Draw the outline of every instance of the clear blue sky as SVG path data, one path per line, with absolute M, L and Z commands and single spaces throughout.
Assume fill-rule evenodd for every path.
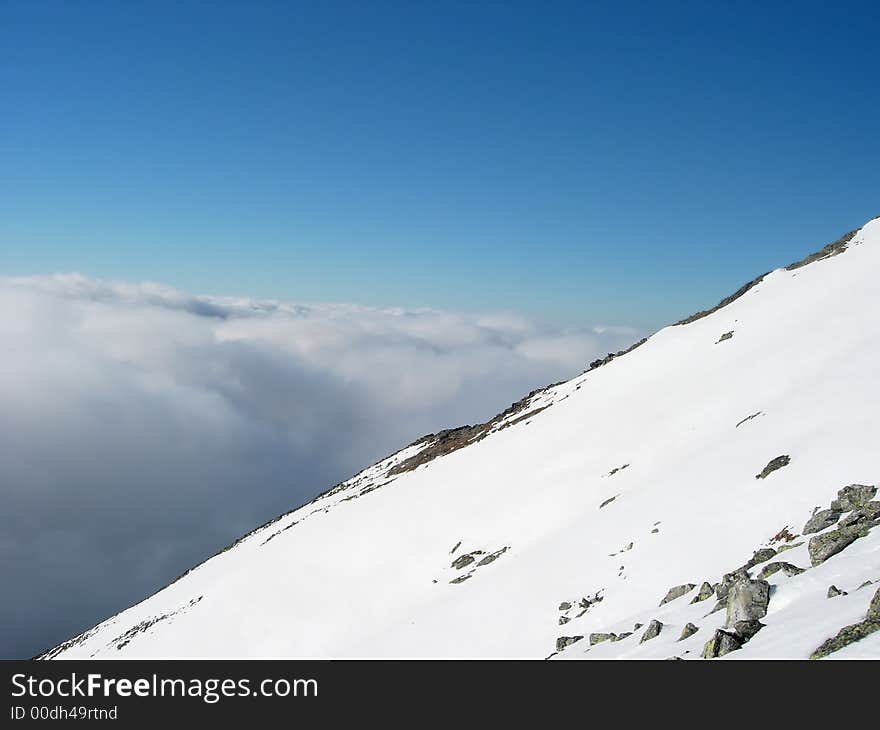
M 758 273 L 801 256 L 880 213 L 880 60 L 875 3 L 545 2 L 320 2 L 5 2 L 0 12 L 0 276 L 76 270 L 93 276 L 159 280 L 194 292 L 482 310 L 506 308 L 558 322 L 610 322 L 653 327 L 712 303 Z

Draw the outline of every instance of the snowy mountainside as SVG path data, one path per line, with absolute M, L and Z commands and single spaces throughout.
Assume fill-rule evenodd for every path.
M 880 218 L 796 266 L 759 277 L 723 306 L 663 329 L 621 356 L 600 361 L 579 377 L 532 394 L 487 424 L 457 429 L 421 439 L 306 504 L 261 527 L 155 594 L 46 653 L 44 658 L 211 657 L 406 657 L 649 658 L 880 657 L 880 508 L 874 488 L 880 480 L 880 378 Z

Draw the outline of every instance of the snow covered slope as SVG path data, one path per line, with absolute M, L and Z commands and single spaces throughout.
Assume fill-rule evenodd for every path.
M 718 311 L 660 331 L 635 349 L 562 384 L 537 392 L 485 426 L 455 430 L 411 445 L 311 502 L 261 527 L 149 598 L 43 655 L 49 657 L 532 657 L 562 659 L 619 657 L 698 658 L 711 638 L 710 654 L 743 645 L 728 658 L 806 657 L 846 625 L 859 624 L 849 635 L 865 636 L 832 652 L 831 657 L 880 656 L 880 598 L 875 622 L 865 619 L 880 581 L 880 530 L 870 488 L 845 492 L 820 533 L 804 534 L 805 523 L 849 485 L 876 485 L 880 479 L 880 219 L 876 219 L 807 265 L 774 271 Z M 747 575 L 721 580 L 766 547 Z M 653 619 L 662 624 L 658 636 L 641 641 Z M 684 595 L 659 605 L 669 589 L 681 585 Z M 822 563 L 819 554 L 849 543 Z M 688 622 L 696 632 L 678 641 Z M 846 593 L 828 598 L 830 585 Z

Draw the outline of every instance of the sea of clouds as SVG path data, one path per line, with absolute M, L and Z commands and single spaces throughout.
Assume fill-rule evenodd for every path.
M 0 657 L 30 656 L 138 600 L 252 527 L 302 502 L 424 434 L 446 427 L 486 420 L 531 389 L 580 373 L 592 358 L 628 346 L 643 333 L 624 327 L 555 328 L 509 313 L 472 314 L 428 309 L 382 309 L 343 304 L 293 304 L 275 301 L 193 296 L 158 284 L 106 281 L 69 275 L 0 279 L 0 580 L 5 598 L 0 604 Z

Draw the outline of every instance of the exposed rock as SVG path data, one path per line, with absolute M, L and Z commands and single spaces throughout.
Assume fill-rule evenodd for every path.
M 759 416 L 763 415 L 763 412 L 759 411 L 744 418 L 735 425 L 735 429 L 747 422 Z
M 680 585 L 670 588 L 665 596 L 661 601 L 659 605 L 661 606 L 682 596 L 688 593 L 696 587 L 696 584 L 691 584 L 689 583 Z
M 766 616 L 770 593 L 770 587 L 766 580 L 739 580 L 732 585 L 728 597 L 727 607 L 726 626 L 733 628 L 738 621 L 754 621 Z
M 841 629 L 836 636 L 830 638 L 824 642 L 810 655 L 810 659 L 820 659 L 850 644 L 863 638 L 880 629 L 880 620 L 874 619 L 867 619 L 858 623 L 847 626 Z
M 612 476 L 621 471 L 627 468 L 628 468 L 629 464 L 625 464 L 621 466 L 613 468 L 609 473 L 608 476 Z
M 872 585 L 872 581 L 871 580 L 867 580 L 858 586 L 857 590 L 859 590 L 870 585 Z
M 559 652 L 563 651 L 565 648 L 585 638 L 581 635 L 577 636 L 566 636 L 558 637 L 556 641 L 556 651 Z
M 736 634 L 742 638 L 742 642 L 745 643 L 749 640 L 762 628 L 766 625 L 757 620 L 744 620 L 742 621 L 737 621 L 733 627 Z
M 603 501 L 599 506 L 600 509 L 606 506 L 612 502 L 617 498 L 617 494 Z
M 568 617 L 564 616 L 560 616 L 558 620 L 558 625 L 563 625 L 571 621 L 572 620 Z
M 569 602 L 565 601 L 561 603 L 560 602 L 558 609 L 560 611 L 566 611 L 571 609 L 573 605 Z
M 763 479 L 773 472 L 783 467 L 787 466 L 790 462 L 790 455 L 781 455 L 776 457 L 769 462 L 760 473 L 756 475 L 756 479 Z
M 472 573 L 468 573 L 455 578 L 450 581 L 451 584 L 458 584 L 462 583 L 472 577 Z
M 683 628 L 680 636 L 678 641 L 681 641 L 693 635 L 699 630 L 697 626 L 689 622 Z
M 835 585 L 831 585 L 828 589 L 827 594 L 827 598 L 832 598 L 841 595 L 848 595 L 847 592 L 838 589 Z
M 476 560 L 472 554 L 466 554 L 461 556 L 456 559 L 451 563 L 451 567 L 459 570 L 474 562 Z
M 808 549 L 812 565 L 818 565 L 847 547 L 857 539 L 868 534 L 868 526 L 855 525 L 848 527 L 843 527 L 812 537 L 809 542 Z
M 663 623 L 655 619 L 650 621 L 646 630 L 640 639 L 640 643 L 643 643 L 658 636 L 661 632 L 663 627 Z
M 710 598 L 715 593 L 715 588 L 708 582 L 704 581 L 701 586 L 696 596 L 692 599 L 691 604 L 692 604 L 704 601 Z
M 758 575 L 758 579 L 764 579 L 772 575 L 781 570 L 786 576 L 791 577 L 804 572 L 804 569 L 798 567 L 790 563 L 782 561 L 775 561 L 765 565 Z
M 510 547 L 505 547 L 485 556 L 477 563 L 477 567 L 484 566 L 489 564 L 493 562 L 507 551 Z
M 840 524 L 845 527 L 860 524 L 870 525 L 871 527 L 876 526 L 880 517 L 880 502 L 876 501 L 869 501 L 862 506 L 854 510 L 842 520 Z
M 774 548 L 766 547 L 768 548 L 762 548 L 754 552 L 753 556 L 747 562 L 743 567 L 744 569 L 748 569 L 762 563 L 767 561 L 776 556 L 777 552 Z
M 622 633 L 617 635 L 611 640 L 614 641 L 620 641 L 632 635 L 633 632 L 624 632 Z
M 812 534 L 820 531 L 836 523 L 840 519 L 841 512 L 833 509 L 825 509 L 814 514 L 805 524 L 802 531 L 803 534 Z
M 837 240 L 827 245 L 820 250 L 786 267 L 787 271 L 795 270 L 811 263 L 838 255 L 846 250 L 849 243 L 853 237 L 857 234 L 859 229 L 857 229 L 849 232 Z
M 716 342 L 715 344 L 718 344 L 732 338 L 734 334 L 734 331 L 728 331 L 720 336 L 720 337 Z
M 717 629 L 711 639 L 705 644 L 701 656 L 707 659 L 719 657 L 741 648 L 743 642 L 736 634 L 725 631 L 721 629 Z
M 450 554 L 454 554 L 459 547 L 461 546 L 462 542 L 460 541 L 456 543 L 456 544 L 452 549 L 450 552 Z
M 871 601 L 866 615 L 866 619 L 871 620 L 880 620 L 880 589 L 878 589 Z
M 616 638 L 616 634 L 613 633 L 598 632 L 589 634 L 589 641 L 591 646 L 608 641 L 614 641 Z
M 781 545 L 777 551 L 777 555 L 781 553 L 801 546 L 805 543 L 802 541 L 796 543 L 790 544 Z
M 838 491 L 838 497 L 831 504 L 831 508 L 843 512 L 849 511 L 863 506 L 874 498 L 877 492 L 876 486 L 871 486 L 856 484 L 852 484 L 843 488 Z
M 643 624 L 638 622 L 634 624 L 634 628 L 633 631 L 637 631 L 639 629 L 643 626 Z
M 730 589 L 735 582 L 742 580 L 749 580 L 750 576 L 747 568 L 744 566 L 730 573 L 725 574 L 722 578 L 721 582 L 715 587 L 715 592 L 720 602 L 725 603 L 727 599 Z

